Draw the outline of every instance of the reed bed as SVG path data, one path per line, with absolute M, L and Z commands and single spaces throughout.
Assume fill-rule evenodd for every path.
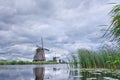
M 116 68 L 120 68 L 120 51 L 111 49 L 105 49 L 97 51 L 92 51 L 85 49 L 79 49 L 77 53 L 77 55 L 72 55 L 72 58 L 70 63 L 72 64 L 72 67 L 76 67 L 87 68 L 108 68 L 112 69 Z

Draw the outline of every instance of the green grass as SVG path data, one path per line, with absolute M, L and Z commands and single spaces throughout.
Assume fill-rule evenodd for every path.
M 70 64 L 72 64 L 71 68 L 72 67 L 76 67 L 87 68 L 108 68 L 113 69 L 120 68 L 120 51 L 111 49 L 105 49 L 97 51 L 92 51 L 85 49 L 79 49 L 77 53 L 77 55 L 72 55 L 72 60 L 71 58 Z
M 57 63 L 53 61 L 49 62 L 42 62 L 44 61 L 39 62 L 35 62 L 23 61 L 0 61 L 0 65 L 23 65 L 36 64 L 57 64 Z

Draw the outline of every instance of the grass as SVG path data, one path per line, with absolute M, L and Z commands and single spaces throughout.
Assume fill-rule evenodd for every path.
M 86 68 L 103 68 L 116 69 L 120 68 L 120 51 L 111 49 L 105 49 L 97 51 L 92 51 L 85 49 L 79 49 L 77 55 L 72 55 L 72 61 L 71 59 L 70 64 L 72 64 L 71 68 L 72 67 L 76 67 L 77 69 L 77 67 Z
M 25 65 L 29 64 L 27 65 L 32 64 L 57 64 L 57 63 L 53 61 L 47 62 L 42 62 L 44 61 L 39 62 L 35 62 L 23 61 L 0 61 L 0 65 Z

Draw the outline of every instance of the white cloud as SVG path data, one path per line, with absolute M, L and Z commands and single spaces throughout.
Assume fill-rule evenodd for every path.
M 101 36 L 105 33 L 100 30 L 108 28 L 105 26 L 98 26 L 101 25 L 109 25 L 110 20 L 108 13 L 111 9 L 113 5 L 111 5 L 107 4 L 114 1 L 110 0 L 100 0 L 102 1 L 94 0 L 61 0 L 57 1 L 51 0 L 22 0 L 18 1 L 14 0 L 11 1 L 7 0 L 0 0 L 0 40 L 0 52 L 4 53 L 4 55 L 0 54 L 2 56 L 9 59 L 13 58 L 16 59 L 21 58 L 32 59 L 35 53 L 36 44 L 40 44 L 40 40 L 42 35 L 44 39 L 44 46 L 48 48 L 53 49 L 53 51 L 47 52 L 46 55 L 47 58 L 52 58 L 56 52 L 57 53 L 59 54 L 57 56 L 63 57 L 64 53 L 66 53 L 67 54 L 76 50 L 79 48 L 96 49 L 99 47 L 104 40 Z M 120 2 L 117 0 L 115 0 L 115 2 Z M 47 54 L 50 53 L 52 54 Z

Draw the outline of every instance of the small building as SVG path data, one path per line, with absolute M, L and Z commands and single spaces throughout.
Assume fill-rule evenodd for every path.
M 59 57 L 53 57 L 53 61 L 58 62 L 59 62 Z

